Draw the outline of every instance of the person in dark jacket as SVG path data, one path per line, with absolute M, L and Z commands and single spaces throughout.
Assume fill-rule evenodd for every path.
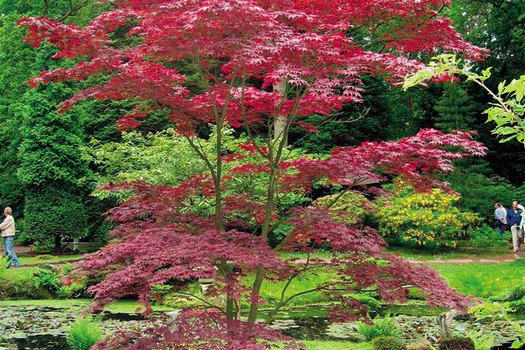
M 522 231 L 520 227 L 521 221 L 521 217 L 522 211 L 518 207 L 518 201 L 514 201 L 511 209 L 507 211 L 507 225 L 509 225 L 511 230 L 513 243 L 513 248 L 514 252 L 519 252 L 519 244 L 522 237 Z

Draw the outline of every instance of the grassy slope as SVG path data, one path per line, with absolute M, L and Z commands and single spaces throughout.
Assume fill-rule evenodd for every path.
M 486 298 L 510 289 L 520 283 L 525 283 L 525 260 L 518 260 L 508 263 L 486 264 L 482 263 L 460 264 L 438 264 L 430 266 L 441 274 L 441 275 L 450 285 L 461 293 Z
M 20 262 L 22 266 L 25 265 L 48 264 L 65 263 L 72 261 L 76 261 L 82 259 L 83 255 L 77 254 L 79 255 L 67 255 L 59 256 L 49 255 L 38 255 L 32 258 L 28 256 L 23 256 L 19 257 Z

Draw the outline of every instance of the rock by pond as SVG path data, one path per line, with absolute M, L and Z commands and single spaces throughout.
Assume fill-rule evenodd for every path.
M 54 307 L 30 306 L 0 306 L 0 350 L 9 349 L 26 350 L 53 350 L 60 349 L 64 350 L 69 349 L 66 340 L 66 336 L 70 325 L 74 322 L 77 317 L 80 317 L 84 310 L 84 306 L 75 306 L 66 308 Z M 105 312 L 101 316 L 100 326 L 105 334 L 110 334 L 118 330 L 133 330 L 145 328 L 146 324 L 143 320 L 140 315 L 120 313 L 114 314 Z

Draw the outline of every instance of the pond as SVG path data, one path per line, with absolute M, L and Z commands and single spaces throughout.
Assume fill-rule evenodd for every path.
M 24 305 L 26 306 L 0 306 L 0 350 L 69 350 L 66 340 L 67 328 L 83 310 L 85 306 L 49 307 Z M 358 332 L 354 323 L 334 324 L 326 317 L 326 313 L 321 307 L 312 307 L 291 310 L 280 312 L 276 321 L 272 323 L 272 328 L 300 340 L 332 340 L 360 342 L 364 340 Z M 409 342 L 416 342 L 424 338 L 435 340 L 440 335 L 440 330 L 436 320 L 436 311 L 415 305 L 408 307 L 399 307 L 380 310 L 381 314 L 394 310 L 398 313 L 403 311 L 409 314 L 419 314 L 418 316 L 404 315 L 396 316 L 396 320 L 403 332 L 403 337 Z M 484 334 L 494 334 L 498 341 L 498 346 L 493 350 L 508 350 L 514 335 L 510 329 L 509 325 L 502 321 L 484 324 L 461 317 L 453 323 L 453 331 L 464 334 L 467 330 L 476 330 Z M 113 313 L 105 312 L 101 317 L 100 327 L 108 334 L 121 329 L 137 329 L 145 328 L 146 324 L 140 315 L 124 313 Z

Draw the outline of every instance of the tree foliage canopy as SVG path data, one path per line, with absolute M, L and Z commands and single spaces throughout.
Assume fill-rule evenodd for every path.
M 486 51 L 464 41 L 437 9 L 449 2 L 437 0 L 370 1 L 234 0 L 114 0 L 114 9 L 106 11 L 83 28 L 42 18 L 27 18 L 18 22 L 28 29 L 27 41 L 37 47 L 46 41 L 58 47 L 57 59 L 74 59 L 72 66 L 44 72 L 30 81 L 34 85 L 86 79 L 99 74 L 108 79 L 81 91 L 60 105 L 63 113 L 85 99 L 138 101 L 135 110 L 118 120 L 119 129 L 136 128 L 155 111 L 167 112 L 175 128 L 204 162 L 208 172 L 191 176 L 173 188 L 141 181 L 108 185 L 107 189 L 132 191 L 135 195 L 110 212 L 110 219 L 120 225 L 111 232 L 116 242 L 86 259 L 81 270 L 85 273 L 107 272 L 105 280 L 91 289 L 100 307 L 123 296 L 137 295 L 148 308 L 153 286 L 171 281 L 213 277 L 218 281 L 206 296 L 225 295 L 225 303 L 215 306 L 220 316 L 181 318 L 175 331 L 168 327 L 162 328 L 162 345 L 154 331 L 136 341 L 131 336 L 120 336 L 99 345 L 100 349 L 145 349 L 196 346 L 203 349 L 268 348 L 272 345 L 255 339 L 275 339 L 264 331 L 239 321 L 239 298 L 250 302 L 247 322 L 255 323 L 261 302 L 259 294 L 263 280 L 292 280 L 307 270 L 330 267 L 338 274 L 338 279 L 294 295 L 283 292 L 275 313 L 292 299 L 315 290 L 339 296 L 340 303 L 333 308 L 334 319 L 351 319 L 367 309 L 347 293 L 376 286 L 382 298 L 388 302 L 403 301 L 407 294 L 406 285 L 415 285 L 428 292 L 431 305 L 465 306 L 468 300 L 449 289 L 436 273 L 426 268 L 413 266 L 397 257 L 380 252 L 385 243 L 373 229 L 366 227 L 359 229 L 334 220 L 329 211 L 331 205 L 290 208 L 284 216 L 277 209 L 280 196 L 289 193 L 310 193 L 315 184 L 336 185 L 346 190 L 400 175 L 420 189 L 445 185 L 429 175 L 452 170 L 452 160 L 469 155 L 481 156 L 487 151 L 466 132 L 447 134 L 428 129 L 396 142 L 365 142 L 357 147 L 338 147 L 328 156 L 287 158 L 287 133 L 293 125 L 315 133 L 315 127 L 304 120 L 314 114 L 325 116 L 349 103 L 362 101 L 361 75 L 384 75 L 393 82 L 424 65 L 408 56 L 438 50 L 454 51 L 472 59 L 481 59 Z M 309 250 L 314 244 L 327 244 L 335 251 L 348 253 L 343 259 L 297 263 L 281 260 L 276 251 L 283 249 Z M 211 122 L 217 133 L 213 156 L 208 155 L 194 136 Z M 226 147 L 223 138 L 226 126 L 245 133 L 248 139 L 234 152 Z M 192 198 L 205 197 L 213 200 L 213 212 L 204 215 L 191 209 Z M 271 231 L 284 221 L 289 229 L 274 250 L 269 243 Z M 256 176 L 264 192 L 237 191 L 239 182 Z M 251 273 L 255 275 L 253 286 L 242 285 L 239 277 Z M 129 40 L 114 42 L 114 34 L 123 31 Z M 372 41 L 377 51 L 365 50 L 360 42 Z M 256 329 L 255 333 L 242 330 Z

